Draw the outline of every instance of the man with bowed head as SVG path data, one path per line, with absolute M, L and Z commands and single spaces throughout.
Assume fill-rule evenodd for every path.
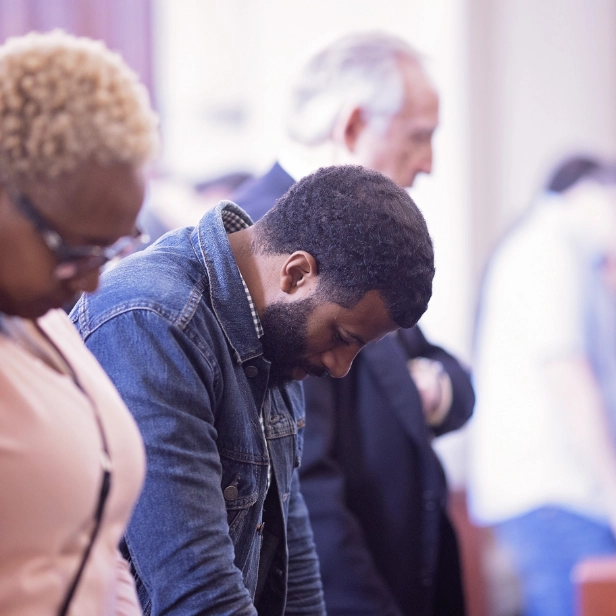
M 146 483 L 121 547 L 131 562 L 144 612 L 153 615 L 217 614 L 320 615 L 325 613 L 320 575 L 308 515 L 299 487 L 297 470 L 302 456 L 305 415 L 300 380 L 309 374 L 343 377 L 361 348 L 399 327 L 411 327 L 427 308 L 434 273 L 432 244 L 423 217 L 407 193 L 381 174 L 354 165 L 319 169 L 291 188 L 268 214 L 254 225 L 242 209 L 227 201 L 205 215 L 196 227 L 174 230 L 148 249 L 125 259 L 104 277 L 100 291 L 82 298 L 71 315 L 85 341 L 111 377 L 142 431 L 147 457 Z
M 468 375 L 455 358 L 427 341 L 417 326 L 386 337 L 362 353 L 345 379 L 308 379 L 305 383 L 307 422 L 301 481 L 312 524 L 323 578 L 326 605 L 329 616 L 355 615 L 386 616 L 446 614 L 450 616 L 465 613 L 456 538 L 446 513 L 446 481 L 430 443 L 433 436 L 461 427 L 471 414 L 475 399 Z M 365 33 L 341 38 L 315 55 L 301 71 L 292 90 L 286 140 L 278 161 L 266 175 L 241 187 L 232 199 L 258 220 L 294 182 L 321 165 L 353 163 L 378 170 L 403 187 L 410 187 L 418 174 L 432 171 L 432 137 L 438 123 L 438 98 L 417 54 L 405 41 L 381 33 Z

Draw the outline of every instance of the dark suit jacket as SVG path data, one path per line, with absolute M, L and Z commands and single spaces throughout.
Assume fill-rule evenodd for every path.
M 456 616 L 464 613 L 456 539 L 446 514 L 446 483 L 442 468 L 431 446 L 432 433 L 425 426 L 419 394 L 405 364 L 408 358 L 421 356 L 441 361 L 453 382 L 454 403 L 438 434 L 458 428 L 470 417 L 475 397 L 467 373 L 453 357 L 438 347 L 428 343 L 417 327 L 384 338 L 361 351 L 347 376 L 342 379 L 308 378 L 305 382 L 307 417 L 302 465 L 300 469 L 302 492 L 308 506 L 321 566 L 328 616 L 426 616 L 434 614 Z M 293 184 L 292 179 L 277 163 L 265 176 L 249 183 L 232 199 L 257 220 Z
M 293 179 L 277 162 L 264 176 L 250 180 L 241 185 L 238 189 L 229 199 L 244 209 L 251 217 L 255 221 L 261 218 L 267 211 L 273 207 L 277 199 L 283 195 L 294 183 Z

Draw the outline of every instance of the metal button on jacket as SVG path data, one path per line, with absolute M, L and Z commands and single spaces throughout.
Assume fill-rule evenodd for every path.
M 224 499 L 227 501 L 233 501 L 237 499 L 239 494 L 237 487 L 233 485 L 229 485 L 231 486 L 226 487 L 223 492 Z
M 245 367 L 245 373 L 247 377 L 252 378 L 256 377 L 258 373 L 258 368 L 253 365 L 249 365 Z

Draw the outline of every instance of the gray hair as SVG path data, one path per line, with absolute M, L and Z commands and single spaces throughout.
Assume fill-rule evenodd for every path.
M 387 34 L 375 32 L 350 35 L 338 40 L 315 55 L 301 71 L 293 88 L 287 126 L 289 135 L 293 140 L 308 145 L 314 145 L 327 140 L 342 109 L 350 105 L 361 107 L 372 122 L 380 122 L 384 131 L 392 117 L 400 110 L 403 104 L 404 86 L 399 64 L 401 58 L 421 64 L 421 57 L 410 45 L 401 39 Z

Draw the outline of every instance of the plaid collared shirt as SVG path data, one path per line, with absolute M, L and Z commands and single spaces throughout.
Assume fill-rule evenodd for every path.
M 227 234 L 229 234 L 248 228 L 248 224 L 233 212 L 227 209 L 222 209 L 222 220 Z M 240 275 L 250 308 L 254 326 L 258 337 L 261 338 L 263 335 L 263 328 L 250 293 L 243 277 L 240 271 Z

